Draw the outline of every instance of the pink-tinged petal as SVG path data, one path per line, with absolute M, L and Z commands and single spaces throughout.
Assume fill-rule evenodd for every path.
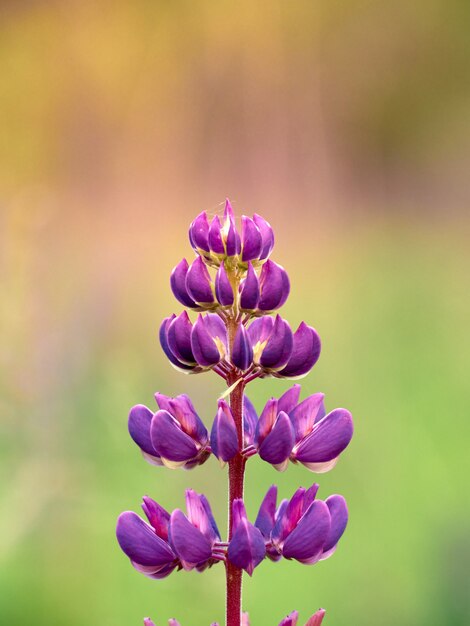
M 151 456 L 158 456 L 158 455 L 152 443 L 150 435 L 150 427 L 153 416 L 153 413 L 145 405 L 136 405 L 130 410 L 128 421 L 128 429 L 132 439 L 144 452 Z
M 242 615 L 241 626 L 250 626 L 249 614 L 247 612 L 243 612 Z
M 305 625 L 306 626 L 321 626 L 324 617 L 326 612 L 324 609 L 319 609 L 315 614 L 311 616 Z
M 306 491 L 304 487 L 299 487 L 290 500 L 282 503 L 276 514 L 276 522 L 271 534 L 274 543 L 282 547 L 283 542 L 287 537 L 296 527 L 304 512 L 303 504 Z
M 189 266 L 187 260 L 183 259 L 172 271 L 170 279 L 170 285 L 173 293 L 176 299 L 185 306 L 192 308 L 198 307 L 197 305 L 189 295 L 186 288 L 186 278 Z
M 155 623 L 149 618 L 144 618 L 144 626 L 155 626 Z
M 277 315 L 274 323 L 273 328 L 268 340 L 259 360 L 260 364 L 265 368 L 270 369 L 276 369 L 283 368 L 288 362 L 291 356 L 293 345 L 293 335 L 291 330 L 289 324 L 278 315 Z
M 212 336 L 206 327 L 203 316 L 199 315 L 197 320 L 193 327 L 191 335 L 191 348 L 197 362 L 200 365 L 204 367 L 209 367 L 217 364 L 221 358 L 219 350 Z
M 297 611 L 293 611 L 285 618 L 279 623 L 279 626 L 296 626 L 298 619 L 298 613 Z
M 206 562 L 211 558 L 212 548 L 209 541 L 198 529 L 193 526 L 180 510 L 176 509 L 171 515 L 170 526 L 170 541 L 177 555 L 183 563 L 186 569 L 191 569 L 197 565 Z
M 168 531 L 170 515 L 164 508 L 148 496 L 144 496 L 143 501 L 142 508 L 150 523 L 157 535 L 167 542 L 168 539 Z
M 180 624 L 176 619 L 172 618 L 170 620 L 169 618 L 168 625 L 171 626 L 180 626 Z
M 220 541 L 220 535 L 214 518 L 209 503 L 203 494 L 197 494 L 194 490 L 188 489 L 186 492 L 186 500 L 187 516 L 192 525 L 198 529 L 209 541 L 213 545 L 216 541 Z
M 353 434 L 353 423 L 351 414 L 346 409 L 335 409 L 326 416 L 320 421 L 315 424 L 310 434 L 300 441 L 295 447 L 293 451 L 293 455 L 295 459 L 301 462 L 312 463 L 321 463 L 330 461 L 336 458 L 348 446 Z
M 309 372 L 320 356 L 321 346 L 320 338 L 315 330 L 302 322 L 297 330 L 294 334 L 293 340 L 293 347 L 291 355 L 285 368 L 278 372 L 280 377 L 299 377 L 304 375 Z
M 303 499 L 302 510 L 302 515 L 305 513 L 315 499 L 319 488 L 319 484 L 315 483 L 309 488 L 308 488 L 304 495 Z
M 168 343 L 168 339 L 167 335 L 169 326 L 176 317 L 176 315 L 173 315 L 164 319 L 160 327 L 159 336 L 161 346 L 165 354 L 173 366 L 181 370 L 190 372 L 195 367 L 186 365 L 177 359 L 170 348 Z
M 241 286 L 240 295 L 240 308 L 244 310 L 254 311 L 257 307 L 260 295 L 259 280 L 251 263 L 249 261 L 247 275 Z
M 292 411 L 297 404 L 299 399 L 301 388 L 300 384 L 295 384 L 290 388 L 279 398 L 278 403 L 278 410 L 286 412 L 288 415 Z
M 341 495 L 331 495 L 325 502 L 328 507 L 331 519 L 331 526 L 329 535 L 323 548 L 323 552 L 327 552 L 333 548 L 338 542 L 345 530 L 348 522 L 348 510 L 346 500 Z
M 232 306 L 234 301 L 234 297 L 233 288 L 231 284 L 224 265 L 222 262 L 217 272 L 215 283 L 215 290 L 217 299 L 219 303 L 223 306 Z
M 262 237 L 260 232 L 253 220 L 246 216 L 242 216 L 242 234 L 241 238 L 242 242 L 242 261 L 245 262 L 260 258 L 259 257 L 262 250 Z
M 186 311 L 183 311 L 181 314 L 173 319 L 169 325 L 167 331 L 167 339 L 169 347 L 176 359 L 183 364 L 193 366 L 197 364 L 191 348 L 191 340 L 192 324 Z
M 254 525 L 259 529 L 265 539 L 268 540 L 275 523 L 275 519 L 277 495 L 277 485 L 272 485 L 268 490 L 262 502 Z
M 320 500 L 315 500 L 307 511 L 302 517 L 295 528 L 286 539 L 283 546 L 283 556 L 287 558 L 293 558 L 300 561 L 310 561 L 320 556 L 330 531 L 330 516 L 328 506 Z
M 144 566 L 162 566 L 174 560 L 175 556 L 173 552 L 166 542 L 156 534 L 150 525 L 145 522 L 134 512 L 128 511 L 120 515 L 117 522 L 116 533 L 119 544 L 124 553 L 134 562 Z
M 225 249 L 224 244 L 222 239 L 220 218 L 216 215 L 211 222 L 208 239 L 210 248 L 213 253 L 222 255 L 225 254 Z
M 156 412 L 152 420 L 150 432 L 152 443 L 159 456 L 170 461 L 177 462 L 182 462 L 193 459 L 198 453 L 199 449 L 192 438 L 184 432 L 183 432 L 179 423 L 171 414 L 166 411 L 161 410 Z
M 189 267 L 186 278 L 186 288 L 188 293 L 193 300 L 198 303 L 210 305 L 214 304 L 214 295 L 212 287 L 211 278 L 202 257 L 198 256 Z
M 233 535 L 228 547 L 227 556 L 231 563 L 237 567 L 244 570 L 251 576 L 255 568 L 264 558 L 266 554 L 265 542 L 261 533 L 256 527 L 247 520 L 246 514 L 242 500 L 234 500 L 233 504 L 234 518 L 237 522 L 234 526 Z
M 261 252 L 259 256 L 260 260 L 268 258 L 274 246 L 274 234 L 273 230 L 271 226 L 264 218 L 257 214 L 254 214 L 253 219 L 261 234 L 262 240 L 262 248 Z
M 284 463 L 289 457 L 294 443 L 294 431 L 289 417 L 285 412 L 279 413 L 273 426 L 270 432 L 265 438 L 261 444 L 258 451 L 260 458 L 271 464 L 276 465 Z
M 189 231 L 189 235 L 191 244 L 196 250 L 200 249 L 206 252 L 209 252 L 208 238 L 209 234 L 209 224 L 205 210 L 197 216 L 190 226 Z
M 246 446 L 253 445 L 255 440 L 255 434 L 258 420 L 258 416 L 255 408 L 248 396 L 244 395 L 243 400 L 243 413 L 244 435 L 244 445 Z
M 255 440 L 259 447 L 271 430 L 276 420 L 278 412 L 278 402 L 275 398 L 271 398 L 266 404 L 256 425 Z
M 207 429 L 205 427 L 202 421 L 195 410 L 190 398 L 186 394 L 182 394 L 169 401 L 170 413 L 180 422 L 182 429 L 194 439 L 203 445 L 207 443 L 208 437 Z
M 289 412 L 289 415 L 293 424 L 295 432 L 295 439 L 297 443 L 299 441 L 311 432 L 317 416 L 323 405 L 324 394 L 318 393 L 308 397 Z
M 290 282 L 287 273 L 283 267 L 270 260 L 263 265 L 260 276 L 260 290 L 261 294 L 258 307 L 262 311 L 271 311 L 279 308 L 284 304 L 288 297 L 290 290 Z
M 273 318 L 265 316 L 256 319 L 252 322 L 248 328 L 248 334 L 251 342 L 254 348 L 259 343 L 263 343 L 268 340 L 273 330 L 274 322 Z
M 239 254 L 241 250 L 241 240 L 235 225 L 235 219 L 233 211 L 229 201 L 227 199 L 224 214 L 224 230 L 226 233 L 225 241 L 226 253 L 228 257 L 234 256 Z
M 231 360 L 236 367 L 243 371 L 247 369 L 252 364 L 253 358 L 253 350 L 246 330 L 244 326 L 240 325 L 237 330 L 232 347 Z
M 220 400 L 217 413 L 213 423 L 210 440 L 211 440 L 211 448 L 214 455 L 222 462 L 228 462 L 239 452 L 239 444 L 237 430 L 235 422 L 229 406 L 224 400 Z

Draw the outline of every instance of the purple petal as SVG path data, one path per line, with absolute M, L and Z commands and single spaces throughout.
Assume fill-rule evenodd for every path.
M 292 411 L 297 404 L 299 399 L 301 388 L 300 384 L 294 384 L 291 388 L 286 391 L 278 400 L 278 410 L 286 412 L 288 415 Z
M 230 220 L 234 220 L 235 216 L 234 215 L 233 209 L 229 199 L 227 197 L 225 201 L 224 214 L 224 221 Z
M 301 462 L 314 463 L 320 463 L 332 460 L 338 456 L 348 445 L 353 435 L 353 423 L 351 414 L 346 409 L 335 409 L 314 425 L 311 433 L 299 442 L 295 447 L 293 452 L 296 459 Z
M 275 525 L 272 531 L 271 536 L 274 543 L 282 545 L 287 536 L 294 530 L 305 511 L 304 510 L 303 505 L 306 492 L 305 488 L 299 487 L 288 502 L 287 500 L 283 508 L 281 508 L 283 503 L 282 502 L 277 512 Z
M 213 338 L 219 342 L 220 348 L 224 353 L 227 348 L 227 330 L 225 325 L 221 318 L 217 314 L 213 313 L 208 313 L 203 317 L 204 323 L 206 328 Z
M 293 611 L 285 618 L 279 623 L 279 626 L 296 626 L 298 619 L 298 613 L 297 611 Z
M 214 294 L 212 288 L 211 278 L 202 257 L 198 256 L 189 267 L 186 278 L 186 288 L 189 295 L 195 302 L 209 305 L 214 303 Z
M 303 376 L 311 369 L 318 359 L 321 351 L 321 344 L 320 339 L 316 331 L 302 322 L 298 329 L 294 334 L 294 340 L 292 353 L 285 368 L 277 373 L 282 377 L 292 377 Z
M 254 349 L 257 343 L 261 344 L 267 341 L 273 329 L 274 321 L 272 317 L 263 316 L 256 319 L 251 323 L 247 330 L 250 340 Z
M 324 617 L 326 612 L 324 609 L 319 609 L 315 614 L 311 616 L 305 625 L 306 626 L 321 626 Z
M 290 282 L 287 273 L 283 267 L 270 260 L 263 265 L 260 276 L 260 288 L 261 296 L 257 307 L 262 311 L 271 311 L 281 307 L 287 299 L 290 291 Z
M 168 538 L 168 531 L 170 515 L 162 506 L 148 496 L 144 496 L 143 501 L 142 508 L 149 521 L 149 522 L 154 529 L 157 535 L 167 542 Z
M 158 410 L 152 419 L 150 432 L 152 443 L 155 449 L 160 456 L 171 461 L 178 462 L 182 462 L 193 459 L 197 455 L 199 450 L 194 441 L 190 436 L 183 432 L 179 423 L 171 414 L 163 410 Z
M 271 398 L 266 404 L 261 414 L 256 426 L 255 440 L 258 445 L 262 443 L 271 430 L 275 422 L 278 412 L 278 402 L 275 398 Z
M 331 519 L 331 525 L 329 535 L 323 548 L 323 552 L 327 552 L 333 548 L 338 542 L 344 532 L 348 522 L 348 510 L 346 501 L 341 495 L 331 495 L 325 502 L 328 507 Z
M 179 421 L 184 432 L 185 432 L 204 446 L 208 440 L 208 433 L 202 421 L 196 412 L 190 399 L 186 394 L 182 394 L 170 400 L 168 404 L 169 408 L 163 407 L 159 407 L 167 411 L 171 414 Z
M 200 531 L 209 541 L 213 545 L 216 541 L 220 541 L 220 535 L 214 518 L 209 503 L 203 494 L 197 494 L 194 490 L 188 489 L 186 492 L 186 503 L 188 518 L 192 525 Z
M 289 414 L 295 430 L 295 438 L 296 442 L 300 441 L 305 436 L 310 433 L 320 410 L 323 406 L 324 394 L 318 393 L 308 397 L 294 408 Z
M 180 626 L 180 624 L 176 619 L 172 618 L 168 620 L 168 626 Z
M 233 288 L 228 277 L 225 267 L 223 263 L 221 263 L 215 279 L 215 290 L 217 299 L 219 303 L 223 306 L 231 306 L 234 301 L 234 297 Z
M 255 439 L 255 435 L 258 418 L 256 410 L 249 398 L 244 394 L 243 403 L 243 413 L 244 435 L 244 445 L 246 446 L 254 444 Z
M 128 429 L 132 439 L 144 452 L 152 456 L 157 456 L 157 453 L 152 443 L 150 435 L 150 427 L 153 416 L 153 413 L 145 405 L 136 405 L 130 410 L 128 421 Z
M 276 504 L 277 498 L 277 485 L 272 485 L 268 490 L 261 504 L 255 523 L 255 525 L 260 531 L 266 540 L 268 540 L 275 523 Z
M 119 544 L 124 553 L 133 561 L 144 566 L 162 566 L 174 560 L 175 556 L 169 545 L 153 531 L 150 525 L 145 522 L 134 512 L 128 511 L 123 513 L 118 517 L 116 533 Z
M 262 249 L 262 237 L 260 232 L 253 220 L 246 216 L 242 216 L 242 261 L 246 262 L 251 260 L 258 259 Z
M 225 254 L 225 250 L 224 245 L 222 238 L 221 231 L 221 226 L 220 221 L 218 216 L 216 215 L 211 222 L 208 239 L 210 249 L 213 253 L 222 255 Z
M 168 343 L 168 339 L 167 335 L 168 329 L 171 323 L 176 317 L 176 315 L 173 315 L 164 319 L 161 325 L 159 333 L 159 337 L 161 346 L 165 354 L 169 360 L 175 367 L 184 371 L 189 371 L 194 370 L 194 366 L 189 366 L 184 364 L 176 358 L 170 348 Z
M 193 526 L 180 510 L 176 509 L 171 515 L 170 526 L 170 537 L 171 543 L 177 555 L 188 569 L 205 562 L 210 559 L 212 552 L 211 545 L 209 541 L 198 529 Z
M 228 547 L 227 556 L 231 563 L 237 567 L 246 571 L 251 576 L 255 568 L 264 558 L 266 554 L 265 542 L 261 533 L 256 527 L 247 520 L 242 500 L 234 500 L 233 505 L 233 517 L 237 518 L 238 522 L 234 528 L 233 535 Z
M 307 511 L 302 517 L 296 527 L 285 540 L 283 548 L 283 556 L 287 558 L 292 558 L 302 561 L 310 561 L 320 555 L 330 532 L 330 516 L 328 507 L 322 500 L 315 500 Z
M 233 343 L 231 357 L 232 363 L 242 371 L 246 370 L 253 363 L 253 350 L 246 330 L 244 326 L 240 325 L 237 330 Z
M 144 626 L 155 626 L 154 622 L 149 618 L 144 618 Z
M 196 304 L 189 295 L 186 288 L 186 278 L 189 266 L 187 261 L 184 258 L 173 270 L 171 274 L 170 283 L 172 291 L 177 300 L 185 306 L 192 308 L 198 307 Z
M 209 367 L 217 364 L 221 358 L 219 350 L 212 336 L 207 329 L 203 319 L 200 314 L 193 328 L 191 335 L 191 348 L 197 362 L 200 365 L 204 367 Z
M 283 368 L 288 362 L 292 352 L 293 346 L 293 335 L 291 330 L 289 324 L 278 315 L 275 320 L 272 332 L 262 353 L 259 361 L 264 368 L 271 369 L 276 369 Z
M 254 310 L 257 308 L 260 295 L 259 280 L 250 261 L 248 264 L 247 276 L 241 285 L 240 300 L 240 308 L 244 310 Z
M 230 461 L 239 451 L 239 444 L 237 430 L 230 408 L 225 401 L 220 400 L 218 410 L 212 426 L 210 441 L 213 454 L 220 460 L 224 462 Z
M 266 437 L 259 448 L 259 456 L 264 460 L 274 465 L 282 464 L 285 460 L 289 458 L 294 442 L 294 432 L 293 427 L 288 415 L 283 412 L 279 413 L 270 433 Z
M 184 364 L 194 366 L 196 363 L 191 347 L 191 340 L 192 324 L 186 311 L 183 311 L 181 314 L 173 319 L 169 325 L 167 331 L 167 339 L 169 348 L 178 361 Z
M 259 256 L 260 260 L 266 259 L 270 254 L 274 246 L 274 234 L 273 230 L 271 226 L 264 218 L 257 214 L 254 214 L 253 219 L 261 234 L 262 240 L 262 248 L 261 252 Z
M 315 483 L 309 488 L 308 488 L 304 495 L 303 499 L 302 508 L 302 515 L 305 513 L 315 499 L 319 488 L 319 484 Z
M 196 249 L 200 249 L 206 252 L 209 252 L 208 238 L 209 234 L 209 224 L 205 210 L 197 216 L 190 226 L 189 232 L 191 245 Z

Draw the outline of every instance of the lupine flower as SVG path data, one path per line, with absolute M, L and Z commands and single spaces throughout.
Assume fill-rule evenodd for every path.
M 290 290 L 290 282 L 287 273 L 284 268 L 273 261 L 269 260 L 262 266 L 259 279 L 250 261 L 248 267 L 246 278 L 240 283 L 240 306 L 241 310 L 262 315 L 280 308 L 287 300 Z
M 319 609 L 315 614 L 310 617 L 305 626 L 320 626 L 323 620 L 325 613 L 325 609 Z M 280 622 L 279 626 L 296 626 L 298 619 L 298 611 L 294 611 L 285 618 Z
M 320 339 L 316 331 L 302 322 L 294 334 L 288 323 L 278 315 L 274 318 L 268 317 L 262 317 L 254 320 L 248 328 L 248 334 L 253 350 L 253 362 L 260 368 L 264 375 L 270 375 L 281 378 L 288 377 L 300 377 L 305 375 L 313 366 L 319 358 L 321 347 Z
M 236 425 L 229 405 L 223 400 L 219 400 L 217 413 L 212 426 L 211 435 L 211 448 L 214 455 L 218 458 L 222 465 L 231 460 L 239 452 L 239 443 Z
M 217 266 L 228 258 L 237 257 L 237 261 L 242 267 L 248 262 L 262 263 L 268 258 L 274 245 L 274 236 L 272 228 L 264 218 L 256 214 L 251 218 L 242 215 L 241 236 L 236 227 L 234 214 L 229 200 L 227 198 L 222 223 L 219 217 L 215 215 L 210 224 L 205 211 L 199 214 L 190 226 L 189 233 L 190 242 L 195 251 L 209 264 Z
M 270 463 L 279 471 L 285 471 L 289 461 L 302 463 L 310 470 L 319 473 L 326 472 L 335 465 L 339 456 L 349 443 L 353 434 L 353 422 L 351 414 L 345 409 L 336 409 L 325 415 L 324 394 L 318 393 L 310 396 L 298 404 L 300 385 L 295 385 L 277 400 L 273 398 L 267 402 L 258 421 L 255 410 L 251 402 L 249 410 L 250 422 L 245 425 L 252 431 L 255 424 L 255 435 L 245 446 L 253 445 L 262 459 Z
M 347 505 L 344 498 L 339 495 L 332 495 L 325 501 L 315 500 L 319 485 L 315 484 L 308 489 L 300 488 L 294 493 L 291 499 L 282 501 L 279 507 L 274 511 L 277 492 L 277 488 L 273 486 L 269 489 L 261 505 L 255 524 L 262 534 L 267 546 L 267 556 L 277 561 L 278 554 L 288 559 L 294 559 L 305 564 L 313 564 L 332 555 L 347 525 L 348 515 Z
M 232 564 L 241 569 L 243 569 L 251 576 L 256 566 L 260 564 L 266 554 L 265 542 L 261 531 L 248 521 L 243 500 L 239 499 L 234 499 L 232 507 L 232 517 L 233 521 L 232 532 L 232 538 L 229 544 L 227 554 L 228 558 Z
M 225 325 L 218 315 L 213 313 L 198 316 L 196 323 L 192 324 L 187 314 L 184 310 L 179 316 L 172 315 L 163 321 L 160 330 L 160 343 L 166 355 L 174 367 L 186 373 L 198 373 L 214 367 L 227 355 L 227 335 Z
M 121 548 L 131 561 L 132 565 L 140 572 L 152 578 L 163 578 L 169 575 L 175 568 L 202 571 L 223 559 L 222 549 L 218 547 L 220 536 L 207 499 L 191 490 L 186 490 L 187 517 L 177 508 L 171 515 L 155 501 L 148 497 L 144 497 L 142 507 L 148 519 L 149 524 L 132 511 L 126 511 L 119 516 L 116 531 L 117 538 Z
M 137 405 L 132 408 L 129 415 L 128 426 L 131 437 L 140 448 L 145 459 L 156 465 L 164 465 L 170 468 L 182 467 L 186 469 L 190 469 L 205 462 L 210 455 L 209 440 L 208 432 L 195 410 L 189 397 L 185 394 L 172 398 L 156 392 L 155 397 L 160 410 L 154 413 L 144 405 Z

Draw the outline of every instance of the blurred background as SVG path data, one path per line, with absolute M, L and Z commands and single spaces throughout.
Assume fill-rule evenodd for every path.
M 131 626 L 150 614 L 159 626 L 175 615 L 184 626 L 201 626 L 224 617 L 224 575 L 219 566 L 202 575 L 182 572 L 157 582 L 135 573 L 118 547 L 113 533 L 117 514 L 127 509 L 139 510 L 141 496 L 148 493 L 168 508 L 181 507 L 186 486 L 208 493 L 221 528 L 226 529 L 226 476 L 213 459 L 194 472 L 167 472 L 146 464 L 127 434 L 127 410 L 135 403 L 153 404 L 153 392 L 189 393 L 207 425 L 211 424 L 221 384 L 215 375 L 184 376 L 172 370 L 155 339 L 162 318 L 182 308 L 170 295 L 168 273 L 183 256 L 192 257 L 186 227 L 199 211 L 218 212 L 229 195 L 237 214 L 259 212 L 274 226 L 278 240 L 272 257 L 289 271 L 293 289 L 283 314 L 295 326 L 303 319 L 317 328 L 323 340 L 322 358 L 303 383 L 303 394 L 325 391 L 328 409 L 346 405 L 355 415 L 356 437 L 334 471 L 319 477 L 298 466 L 281 475 L 255 458 L 248 466 L 247 506 L 253 517 L 267 486 L 276 481 L 284 498 L 298 486 L 320 481 L 322 498 L 339 491 L 350 505 L 350 526 L 334 557 L 311 568 L 292 562 L 262 564 L 244 584 L 244 604 L 255 626 L 273 626 L 296 607 L 302 623 L 319 606 L 327 608 L 327 626 L 462 625 L 470 623 L 468 596 L 469 557 L 468 470 L 470 271 L 469 223 L 470 111 L 470 3 L 460 0 L 378 0 L 267 2 L 120 0 L 116 2 L 3 0 L 0 5 L 0 623 L 6 625 Z M 250 393 L 257 407 L 289 387 L 285 381 L 253 382 Z

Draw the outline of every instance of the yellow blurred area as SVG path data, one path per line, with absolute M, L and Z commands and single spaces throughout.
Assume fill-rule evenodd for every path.
M 284 498 L 299 485 L 319 481 L 321 497 L 343 492 L 350 506 L 350 525 L 334 557 L 311 568 L 291 562 L 262 564 L 244 584 L 245 604 L 255 626 L 274 625 L 296 607 L 304 620 L 320 606 L 327 608 L 326 626 L 466 626 L 470 621 L 467 585 L 470 552 L 467 486 L 468 460 L 470 272 L 468 171 L 470 164 L 470 5 L 460 0 L 290 2 L 121 0 L 115 2 L 3 0 L 0 13 L 0 625 L 115 626 L 137 624 L 149 613 L 159 625 L 173 615 L 185 626 L 200 626 L 223 620 L 223 570 L 217 566 L 202 575 L 178 573 L 163 581 L 151 581 L 133 571 L 113 537 L 116 517 L 123 509 L 137 510 L 145 492 L 169 508 L 182 506 L 185 487 L 206 492 L 225 531 L 225 474 L 214 460 L 191 472 L 168 472 L 146 465 L 126 432 L 127 411 L 136 402 L 151 405 L 153 392 L 189 393 L 207 426 L 212 422 L 220 384 L 214 375 L 183 376 L 171 370 L 155 338 L 162 318 L 181 309 L 170 294 L 168 274 L 181 257 L 192 258 L 186 229 L 198 211 L 219 212 L 228 194 L 237 214 L 259 212 L 271 222 L 277 235 L 273 258 L 288 269 L 293 291 L 282 314 L 295 326 L 303 319 L 317 328 L 323 340 L 323 356 L 303 385 L 303 395 L 324 390 L 328 407 L 347 406 L 355 415 L 356 437 L 334 471 L 319 477 L 295 466 L 281 476 L 257 459 L 250 462 L 247 483 L 248 512 L 252 518 L 267 487 L 276 481 Z M 289 385 L 270 380 L 253 384 L 251 395 L 258 409 Z

